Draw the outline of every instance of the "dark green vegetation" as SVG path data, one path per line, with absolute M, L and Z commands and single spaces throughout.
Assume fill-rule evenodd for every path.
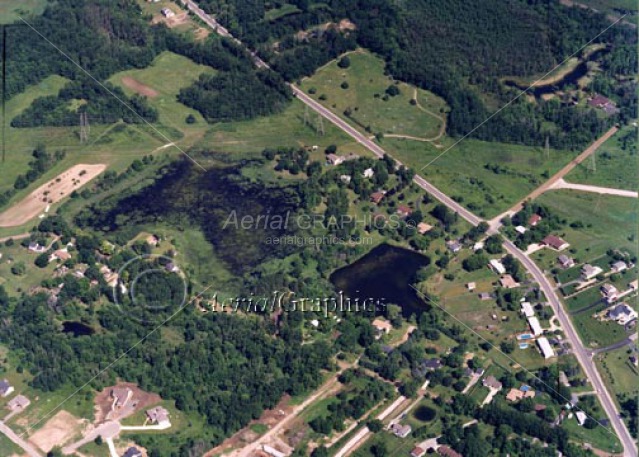
M 521 0 L 493 1 L 467 4 L 461 0 L 441 3 L 435 0 L 413 0 L 397 4 L 381 0 L 374 1 L 342 0 L 330 2 L 301 2 L 288 14 L 273 20 L 264 19 L 268 13 L 266 3 L 224 2 L 210 0 L 203 2 L 205 9 L 213 13 L 239 37 L 258 50 L 285 78 L 292 80 L 312 74 L 316 68 L 348 49 L 358 45 L 376 52 L 386 59 L 388 72 L 395 78 L 431 91 L 444 98 L 451 109 L 447 127 L 448 134 L 458 136 L 473 132 L 472 136 L 485 140 L 540 145 L 548 138 L 552 147 L 569 149 L 581 147 L 606 129 L 612 120 L 601 116 L 593 110 L 554 100 L 532 104 L 520 98 L 477 130 L 473 130 L 500 106 L 512 100 L 518 91 L 501 84 L 503 77 L 543 75 L 597 36 L 610 25 L 607 17 L 587 9 L 566 7 L 555 1 L 545 0 L 532 3 Z M 596 43 L 611 43 L 612 49 L 603 62 L 604 73 L 597 81 L 598 87 L 615 81 L 617 77 L 636 72 L 636 57 L 630 56 L 637 38 L 630 27 L 620 26 L 612 28 L 596 39 Z M 632 82 L 624 82 L 605 92 L 621 103 L 622 117 L 628 119 L 637 115 Z M 338 21 L 349 18 L 356 27 L 337 26 Z M 330 19 L 336 26 L 319 27 Z
M 72 79 L 58 94 L 35 99 L 32 106 L 11 122 L 16 127 L 78 125 L 78 113 L 87 112 L 93 123 L 114 123 L 121 119 L 126 122 L 157 121 L 157 111 L 147 105 L 146 100 L 140 96 L 126 97 L 120 88 L 109 85 L 102 87 L 96 81 L 103 81 L 115 73 L 126 69 L 147 67 L 160 52 L 167 50 L 189 57 L 196 62 L 208 65 L 225 73 L 206 77 L 183 92 L 180 98 L 184 103 L 199 109 L 208 120 L 246 119 L 279 111 L 284 107 L 290 96 L 278 76 L 269 71 L 256 71 L 249 56 L 232 42 L 212 36 L 204 43 L 197 43 L 185 36 L 172 33 L 162 25 L 150 26 L 135 1 L 125 1 L 117 5 L 112 2 L 62 1 L 46 8 L 42 15 L 31 19 L 33 27 L 66 54 L 68 59 L 22 23 L 9 26 L 5 37 L 7 49 L 7 80 L 4 96 L 7 100 L 53 73 Z M 72 62 L 80 62 L 90 77 Z M 84 46 L 84 42 L 92 42 L 90 49 Z M 99 17 L 109 17 L 108 21 L 101 21 Z

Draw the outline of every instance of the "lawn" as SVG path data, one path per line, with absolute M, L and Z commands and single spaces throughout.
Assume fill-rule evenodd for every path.
M 635 398 L 639 395 L 639 372 L 635 366 L 633 366 L 629 360 L 631 348 L 627 346 L 616 350 L 596 355 L 595 360 L 600 373 L 609 390 L 613 391 L 615 394 Z
M 575 417 L 565 420 L 562 424 L 562 428 L 568 432 L 571 440 L 581 445 L 587 443 L 598 449 L 607 452 L 620 453 L 622 450 L 621 445 L 617 437 L 610 427 L 597 426 L 595 429 L 588 429 L 579 425 Z M 593 418 L 601 421 L 606 417 L 600 405 L 597 410 L 601 413 Z
M 636 137 L 637 133 L 637 128 L 630 125 L 621 129 L 598 149 L 595 156 L 595 170 L 593 170 L 591 161 L 587 160 L 578 166 L 566 176 L 565 181 L 630 190 L 636 190 L 639 186 L 639 179 L 636 171 L 637 155 Z
M 600 347 L 605 347 L 622 340 L 628 336 L 622 326 L 613 321 L 601 321 L 592 317 L 593 314 L 601 311 L 607 307 L 607 305 L 601 305 L 586 312 L 571 316 L 577 330 L 584 345 L 584 346 L 593 348 Z
M 567 190 L 548 191 L 536 200 L 540 203 L 546 205 L 552 213 L 567 220 L 566 228 L 559 235 L 571 244 L 571 254 L 585 263 L 603 255 L 610 249 L 618 249 L 627 251 L 634 255 L 637 254 L 636 236 L 637 218 L 637 200 L 635 199 Z M 584 224 L 583 228 L 572 228 L 567 225 L 578 220 Z
M 346 110 L 350 110 L 350 119 L 352 123 L 373 134 L 377 133 L 413 136 L 426 139 L 433 139 L 439 136 L 440 129 L 444 128 L 446 107 L 443 100 L 431 93 L 400 82 L 396 83 L 392 78 L 384 74 L 384 61 L 367 51 L 360 50 L 347 54 L 351 62 L 349 68 L 340 68 L 335 60 L 318 70 L 313 76 L 302 81 L 301 88 L 338 115 L 344 115 Z M 400 93 L 392 97 L 384 94 L 389 86 L 395 86 Z M 416 94 L 418 104 L 411 104 Z
M 572 152 L 551 150 L 549 157 L 545 156 L 542 146 L 534 147 L 467 139 L 455 144 L 456 140 L 445 137 L 440 146 L 428 143 L 389 138 L 384 138 L 381 145 L 396 158 L 415 170 L 427 180 L 477 214 L 487 218 L 494 217 L 511 207 L 544 182 L 546 177 L 556 172 L 576 155 Z M 496 172 L 488 166 L 500 166 Z
M 19 20 L 20 16 L 25 17 L 27 20 L 30 16 L 42 14 L 47 4 L 47 0 L 3 0 L 0 4 L 0 24 L 9 24 Z

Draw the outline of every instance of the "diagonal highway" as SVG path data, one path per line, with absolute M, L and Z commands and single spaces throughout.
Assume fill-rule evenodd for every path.
M 507 252 L 511 254 L 521 262 L 538 284 L 552 307 L 560 322 L 586 377 L 590 382 L 597 393 L 613 428 L 622 443 L 625 457 L 638 457 L 636 445 L 625 424 L 620 418 L 614 402 L 595 366 L 588 351 L 584 347 L 575 329 L 551 283 L 540 268 L 525 253 L 519 249 L 509 240 L 505 240 L 503 245 Z M 293 84 L 289 84 L 293 92 L 300 101 L 315 111 L 369 150 L 376 156 L 380 158 L 387 154 L 384 149 L 327 108 L 314 100 Z M 453 211 L 476 227 L 483 220 L 452 199 L 419 175 L 415 175 L 414 182 Z M 206 13 L 192 0 L 182 0 L 186 7 L 200 18 L 217 33 L 232 40 L 239 44 L 243 44 L 233 36 L 211 16 Z M 271 68 L 261 59 L 253 52 L 247 49 L 258 68 Z M 597 140 L 594 144 L 598 145 L 602 142 Z

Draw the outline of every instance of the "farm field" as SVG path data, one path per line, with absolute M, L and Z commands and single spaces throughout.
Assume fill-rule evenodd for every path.
M 637 148 L 635 142 L 638 128 L 628 125 L 620 130 L 600 147 L 595 156 L 596 171 L 592 171 L 592 163 L 588 160 L 579 165 L 565 177 L 566 181 L 628 190 L 636 190 L 639 186 L 639 182 L 635 166 L 628 166 L 637 162 Z
M 639 394 L 639 372 L 637 367 L 633 366 L 629 360 L 631 352 L 631 347 L 627 346 L 622 348 L 595 356 L 595 361 L 604 381 L 609 389 L 619 395 L 632 397 L 636 398 Z
M 0 3 L 0 24 L 9 24 L 19 20 L 19 16 L 22 16 L 26 18 L 33 15 L 38 15 L 43 12 L 47 4 L 46 0 L 5 0 Z
M 426 139 L 437 139 L 445 126 L 445 114 L 447 107 L 443 100 L 431 93 L 400 82 L 396 82 L 384 74 L 384 61 L 366 51 L 361 50 L 347 54 L 351 65 L 347 68 L 340 68 L 336 60 L 319 69 L 312 77 L 303 80 L 300 87 L 314 98 L 337 114 L 343 116 L 346 110 L 350 111 L 349 120 L 372 134 L 381 133 L 385 135 L 406 135 Z M 386 91 L 391 85 L 400 91 L 397 95 L 387 95 Z M 418 100 L 416 104 L 410 102 L 414 99 Z
M 480 216 L 488 218 L 496 216 L 509 208 L 544 182 L 548 176 L 556 172 L 575 156 L 575 152 L 551 150 L 547 160 L 542 147 L 532 147 L 467 139 L 455 145 L 455 140 L 445 136 L 440 147 L 428 143 L 399 139 L 385 138 L 381 145 L 396 158 L 415 170 L 427 180 L 444 192 L 461 202 L 465 206 Z M 499 166 L 498 170 L 494 171 L 493 166 Z
M 559 235 L 571 244 L 570 253 L 585 263 L 601 256 L 609 249 L 618 249 L 629 252 L 632 256 L 637 254 L 636 240 L 637 212 L 637 199 L 581 192 L 569 190 L 548 191 L 538 198 L 537 202 L 547 206 L 552 213 L 567 220 L 566 228 Z M 556 256 L 557 254 L 546 249 L 534 255 L 535 260 L 540 260 L 540 256 Z M 581 228 L 570 228 L 569 224 L 578 220 L 585 225 Z

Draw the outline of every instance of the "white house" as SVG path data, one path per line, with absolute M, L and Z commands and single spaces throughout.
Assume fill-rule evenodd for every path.
M 532 332 L 533 332 L 534 336 L 539 336 L 543 333 L 543 329 L 540 324 L 538 319 L 534 316 L 530 316 L 532 317 L 528 317 L 528 323 Z
M 537 343 L 541 353 L 545 359 L 548 359 L 554 357 L 555 355 L 554 351 L 549 343 L 547 338 L 543 337 L 541 337 L 536 340 Z
M 499 259 L 491 259 L 489 262 L 489 267 L 496 273 L 500 275 L 504 274 L 506 271 L 505 267 Z
M 521 305 L 521 311 L 523 315 L 527 318 L 533 317 L 535 314 L 534 310 L 530 302 L 523 302 Z

